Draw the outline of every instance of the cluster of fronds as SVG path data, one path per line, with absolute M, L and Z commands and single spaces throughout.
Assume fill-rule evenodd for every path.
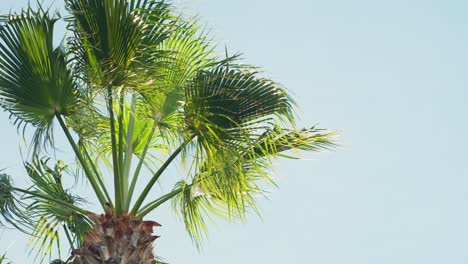
M 56 47 L 53 41 L 55 23 L 63 18 L 40 7 L 36 10 L 29 7 L 20 12 L 4 16 L 0 28 L 0 106 L 11 114 L 12 121 L 20 128 L 30 127 L 34 130 L 31 159 L 24 163 L 32 185 L 26 189 L 14 187 L 9 176 L 0 174 L 0 212 L 4 222 L 32 235 L 31 245 L 46 253 L 51 251 L 63 233 L 71 248 L 80 248 L 86 241 L 85 233 L 93 227 L 83 200 L 64 187 L 62 181 L 67 166 L 59 161 L 53 169 L 48 166 L 49 159 L 42 158 L 48 149 L 54 150 L 53 133 L 63 133 L 76 157 L 78 169 L 89 183 L 103 211 L 112 210 L 117 217 L 128 214 L 142 219 L 165 202 L 172 201 L 176 212 L 182 216 L 188 232 L 198 245 L 206 234 L 206 220 L 215 215 L 230 220 L 244 217 L 249 210 L 255 210 L 255 197 L 263 192 L 260 182 L 271 182 L 272 158 L 291 157 L 291 150 L 317 151 L 333 147 L 334 132 L 315 128 L 296 128 L 295 123 L 294 102 L 283 86 L 265 77 L 258 68 L 243 64 L 238 56 L 218 56 L 211 39 L 198 20 L 181 16 L 169 2 L 152 0 L 65 0 L 67 30 L 72 34 Z M 173 178 L 174 188 L 150 202 L 148 197 L 157 197 L 153 187 L 171 164 L 178 159 L 189 169 L 182 179 Z M 135 189 L 143 173 L 148 174 L 143 191 Z

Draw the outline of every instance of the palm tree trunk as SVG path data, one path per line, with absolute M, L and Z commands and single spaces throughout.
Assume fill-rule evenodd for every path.
M 74 264 L 150 264 L 154 261 L 153 248 L 153 242 L 158 236 L 152 235 L 154 226 L 160 226 L 157 222 L 151 221 L 144 221 L 128 214 L 118 217 L 111 211 L 104 214 L 98 215 L 93 214 L 88 216 L 94 223 L 93 228 L 85 234 L 84 241 L 82 248 L 74 250 L 71 254 L 75 255 Z

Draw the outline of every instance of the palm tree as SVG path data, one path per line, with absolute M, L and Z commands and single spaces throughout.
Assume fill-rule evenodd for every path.
M 0 31 L 0 88 L 1 106 L 10 113 L 14 124 L 24 133 L 24 129 L 33 130 L 30 150 L 24 163 L 31 184 L 29 188 L 14 187 L 8 174 L 0 174 L 0 210 L 3 224 L 12 226 L 30 235 L 42 258 L 48 254 L 63 235 L 71 249 L 70 259 L 56 263 L 157 263 L 153 254 L 153 228 L 160 224 L 143 218 L 166 202 L 170 202 L 181 215 L 189 234 L 198 245 L 206 234 L 205 218 L 215 215 L 228 219 L 243 218 L 248 210 L 255 209 L 255 195 L 262 192 L 261 181 L 274 183 L 269 176 L 272 158 L 291 157 L 288 151 L 296 149 L 315 151 L 332 147 L 334 132 L 314 128 L 295 128 L 294 102 L 282 86 L 262 75 L 258 68 L 242 64 L 237 54 L 218 56 L 211 40 L 196 19 L 184 18 L 169 2 L 152 0 L 65 0 L 67 15 L 52 14 L 40 5 L 35 9 L 30 6 L 19 12 L 3 16 Z M 63 186 L 62 177 L 77 173 L 84 176 L 102 209 L 100 213 L 87 210 L 83 199 Z M 153 187 L 166 173 L 168 167 L 177 160 L 186 168 L 183 179 L 173 179 L 175 184 L 170 192 L 158 196 Z M 55 156 L 54 134 L 63 133 L 70 145 L 78 164 L 73 171 Z M 59 19 L 66 22 L 69 35 L 56 47 L 54 43 L 54 27 Z M 135 190 L 139 181 L 145 184 L 144 190 Z

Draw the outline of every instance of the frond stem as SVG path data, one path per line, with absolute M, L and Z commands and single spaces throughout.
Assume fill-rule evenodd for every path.
M 105 209 L 106 200 L 102 192 L 97 183 L 95 178 L 92 173 L 79 148 L 72 137 L 63 119 L 60 115 L 55 115 L 58 120 L 66 136 L 83 168 L 85 172 L 85 174 L 90 182 L 93 189 L 103 209 Z
M 70 247 L 72 250 L 75 249 L 74 244 L 71 238 L 71 236 L 66 225 L 63 226 L 64 232 L 70 245 Z
M 108 202 L 113 209 L 114 206 L 112 200 L 107 190 L 96 166 L 92 160 L 87 150 L 83 144 L 83 151 L 87 159 L 88 159 L 92 169 L 96 175 L 98 182 L 101 187 Z
M 89 212 L 72 204 L 66 202 L 62 200 L 51 197 L 46 196 L 36 192 L 26 190 L 19 188 L 13 187 L 12 190 L 17 191 L 22 193 L 32 195 L 30 196 L 36 197 L 62 205 L 68 208 L 76 211 L 86 216 Z
M 135 118 L 135 110 L 136 100 L 137 100 L 135 95 L 132 96 L 131 108 L 126 138 L 125 157 L 124 161 L 123 172 L 124 183 L 123 187 L 124 195 L 124 208 L 128 211 L 127 205 L 129 188 L 129 177 L 130 169 L 132 161 L 133 153 L 133 137 Z
M 115 204 L 115 212 L 118 217 L 122 214 L 122 195 L 121 186 L 120 175 L 117 144 L 115 130 L 116 132 L 115 124 L 113 103 L 112 90 L 110 86 L 106 89 L 108 89 L 108 107 L 110 118 L 111 133 L 112 155 L 113 162 L 114 180 Z
M 141 210 L 137 215 L 137 217 L 142 218 L 155 209 L 166 202 L 174 197 L 188 188 L 190 188 L 194 185 L 192 184 L 188 185 L 186 185 L 186 186 L 175 189 L 172 191 L 149 203 L 141 209 Z
M 154 185 L 161 175 L 172 162 L 182 151 L 196 136 L 196 134 L 193 134 L 190 138 L 183 142 L 170 156 L 153 176 L 148 183 L 135 204 L 132 209 L 131 214 L 136 215 L 143 202 Z
M 130 205 L 135 187 L 142 167 L 146 156 L 146 154 L 151 143 L 151 141 L 156 129 L 156 121 L 154 121 L 152 128 L 147 141 L 145 145 L 144 149 L 140 157 L 140 159 L 136 169 L 135 169 L 131 184 L 129 188 L 127 197 L 126 198 L 126 202 L 125 206 L 127 211 L 129 210 Z
M 124 170 L 124 130 L 123 126 L 124 122 L 124 116 L 125 112 L 124 103 L 124 92 L 123 87 L 118 95 L 119 99 L 118 104 L 119 102 L 119 109 L 117 117 L 118 119 L 118 159 L 119 165 L 120 181 L 121 179 L 120 185 L 121 199 L 122 211 L 123 209 L 123 204 L 125 200 L 126 187 L 125 181 Z

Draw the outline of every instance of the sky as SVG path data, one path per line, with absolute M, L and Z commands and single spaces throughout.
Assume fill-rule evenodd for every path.
M 301 125 L 340 130 L 339 149 L 323 153 L 303 153 L 301 160 L 278 160 L 274 177 L 278 184 L 265 199 L 260 199 L 261 217 L 251 214 L 245 223 L 226 223 L 220 220 L 210 226 L 210 237 L 199 252 L 184 231 L 181 221 L 167 207 L 150 216 L 163 225 L 157 232 L 163 236 L 156 241 L 156 253 L 172 264 L 200 263 L 209 264 L 265 263 L 272 264 L 292 263 L 303 264 L 416 264 L 468 263 L 468 137 L 468 17 L 466 13 L 468 2 L 452 0 L 395 0 L 391 1 L 359 0 L 292 0 L 288 1 L 264 0 L 187 0 L 176 4 L 186 12 L 198 14 L 207 24 L 216 40 L 232 52 L 241 51 L 246 63 L 261 66 L 266 74 L 289 89 L 300 106 Z M 18 146 L 18 136 L 6 113 L 1 113 L 0 166 L 15 177 L 15 182 L 25 183 Z M 33 263 L 33 257 L 28 255 L 24 236 L 18 232 L 0 231 L 0 251 L 8 249 L 8 256 L 16 263 Z M 5 14 L 12 8 L 24 7 L 27 0 L 2 0 L 0 11 Z M 63 146 L 63 159 L 71 158 Z M 85 188 L 80 194 L 88 195 Z

